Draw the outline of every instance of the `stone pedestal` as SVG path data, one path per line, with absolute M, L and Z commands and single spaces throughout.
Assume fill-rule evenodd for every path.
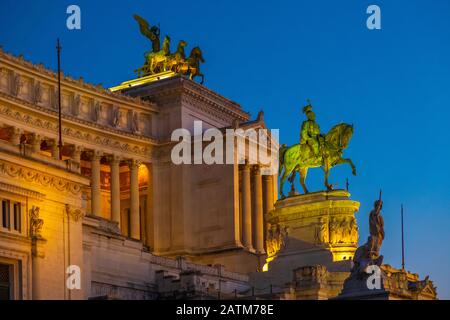
M 331 273 L 338 272 L 341 286 L 351 267 L 351 260 L 357 248 L 358 232 L 355 216 L 360 204 L 356 201 L 350 200 L 350 194 L 344 190 L 335 190 L 328 192 L 324 191 L 300 195 L 291 196 L 276 202 L 275 207 L 266 217 L 267 221 L 266 245 L 268 258 L 264 267 L 264 272 L 252 277 L 256 284 L 264 282 L 279 286 L 283 286 L 294 280 L 294 270 L 308 266 L 324 266 Z M 337 294 L 340 290 L 335 288 L 332 290 Z
M 400 269 L 396 269 L 389 265 L 382 265 L 378 268 L 373 268 L 361 274 L 354 272 L 345 280 L 342 291 L 338 296 L 333 299 L 338 300 L 432 300 L 437 299 L 437 293 L 433 283 L 428 277 L 422 280 L 419 279 L 419 275 Z
M 267 236 L 268 268 L 284 261 L 299 259 L 319 263 L 321 258 L 329 258 L 333 261 L 351 260 L 357 247 L 358 231 L 355 214 L 359 208 L 360 203 L 349 199 L 350 194 L 342 189 L 328 192 L 318 192 L 290 197 L 277 201 L 275 208 L 267 217 L 268 227 Z

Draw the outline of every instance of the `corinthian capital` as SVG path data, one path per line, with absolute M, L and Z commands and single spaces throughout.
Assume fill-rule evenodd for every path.
M 127 161 L 129 167 L 131 171 L 131 169 L 138 169 L 140 167 L 141 163 L 141 161 L 139 160 L 133 159 L 131 159 Z

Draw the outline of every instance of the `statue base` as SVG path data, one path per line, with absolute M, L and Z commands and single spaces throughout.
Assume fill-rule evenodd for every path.
M 354 272 L 345 280 L 342 291 L 334 300 L 432 300 L 437 299 L 437 293 L 432 281 L 427 277 L 423 280 L 418 279 L 420 275 L 400 269 L 393 268 L 392 266 L 386 264 L 381 266 L 376 270 L 369 270 L 363 273 L 359 273 Z
M 359 208 L 359 202 L 350 200 L 350 193 L 344 190 L 335 190 L 331 191 L 323 191 L 293 196 L 277 201 L 275 208 L 267 217 L 268 228 L 267 245 L 269 267 L 271 262 L 286 256 L 299 255 L 316 255 L 312 252 L 326 252 L 331 254 L 332 261 L 351 260 L 357 247 L 358 232 L 355 215 Z M 284 234 L 285 239 L 280 239 L 279 230 Z
M 276 285 L 284 285 L 288 282 L 293 281 L 293 271 L 301 267 L 322 265 L 326 267 L 329 272 L 345 272 L 348 276 L 351 266 L 351 260 L 357 248 L 358 232 L 355 215 L 359 208 L 359 202 L 351 200 L 349 192 L 342 190 L 332 190 L 291 196 L 276 202 L 275 207 L 267 216 L 267 233 L 266 244 L 268 256 L 263 270 L 265 275 L 255 275 L 255 281 L 269 283 Z M 261 277 L 266 279 L 261 281 Z

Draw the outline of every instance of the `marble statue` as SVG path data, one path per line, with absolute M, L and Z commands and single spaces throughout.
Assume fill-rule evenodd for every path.
M 37 206 L 33 206 L 30 210 L 30 233 L 32 237 L 41 237 L 41 230 L 43 226 L 43 220 L 39 218 L 39 216 L 40 208 Z
M 384 238 L 384 223 L 381 212 L 383 201 L 380 199 L 374 202 L 374 207 L 369 216 L 369 225 L 370 235 L 366 243 L 361 246 L 357 249 L 353 258 L 354 265 L 352 269 L 352 274 L 359 276 L 361 275 L 365 275 L 367 267 L 373 265 L 381 266 L 384 257 L 380 253 L 381 245 Z

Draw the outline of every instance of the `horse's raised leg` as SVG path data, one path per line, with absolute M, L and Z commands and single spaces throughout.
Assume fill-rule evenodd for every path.
M 300 168 L 299 173 L 300 171 L 300 183 L 303 189 L 305 194 L 307 194 L 309 192 L 306 186 L 305 181 L 307 175 L 308 169 L 309 168 L 303 167 L 305 168 Z
M 354 164 L 350 158 L 344 158 L 346 159 L 342 158 L 344 159 L 340 159 L 334 164 L 336 165 L 345 164 L 349 164 L 351 166 L 352 170 L 352 174 L 355 175 L 356 175 L 356 168 Z

